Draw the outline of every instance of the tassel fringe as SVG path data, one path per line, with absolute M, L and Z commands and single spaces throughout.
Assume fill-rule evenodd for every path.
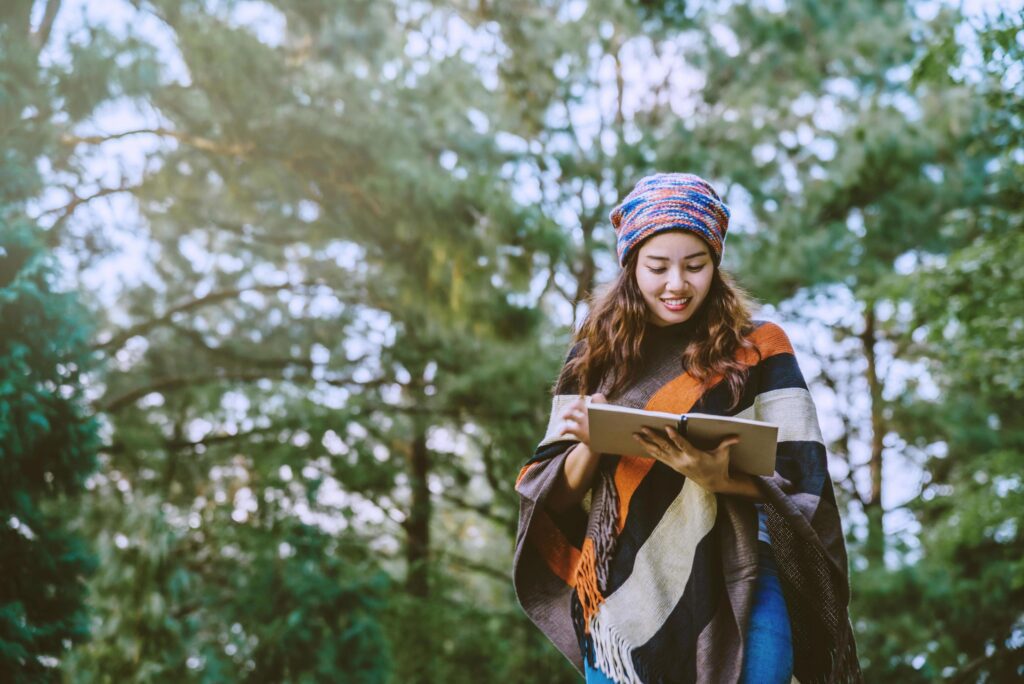
M 596 555 L 593 540 L 589 537 L 584 540 L 581 556 L 577 567 L 576 578 L 576 590 L 582 609 L 586 633 L 590 633 L 590 625 L 603 600 L 598 585 L 596 569 Z
M 599 612 L 590 623 L 589 627 L 593 642 L 597 667 L 612 679 L 617 684 L 644 684 L 635 669 L 631 654 L 632 649 L 622 638 L 614 627 Z

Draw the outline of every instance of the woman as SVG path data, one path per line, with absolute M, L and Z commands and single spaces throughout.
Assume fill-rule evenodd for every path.
M 815 409 L 786 334 L 777 324 L 750 320 L 750 302 L 720 268 L 730 212 L 708 182 L 689 174 L 659 174 L 644 178 L 611 214 L 621 271 L 615 283 L 593 301 L 557 382 L 548 432 L 516 480 L 521 506 L 514 564 L 515 591 L 526 613 L 590 682 L 790 682 L 793 675 L 801 683 L 861 681 L 847 610 L 849 593 L 845 546 Z M 589 400 L 663 411 L 712 413 L 764 420 L 779 425 L 775 473 L 767 478 L 729 470 L 729 449 L 738 439 L 727 438 L 711 451 L 701 451 L 673 430 L 637 433 L 637 455 L 621 457 L 591 453 L 585 406 Z

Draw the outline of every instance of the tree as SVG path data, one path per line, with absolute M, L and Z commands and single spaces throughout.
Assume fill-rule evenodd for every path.
M 1020 277 L 1024 243 L 1021 238 L 1024 129 L 1021 125 L 1022 80 L 1014 68 L 1024 56 L 1020 39 L 1024 16 L 1003 14 L 974 21 L 977 52 L 973 67 L 965 57 L 972 44 L 958 42 L 952 30 L 939 39 L 917 65 L 916 78 L 943 88 L 971 86 L 981 107 L 967 130 L 963 147 L 985 163 L 976 165 L 980 200 L 945 214 L 935 230 L 960 237 L 963 246 L 944 257 L 930 257 L 909 277 L 891 277 L 885 285 L 912 305 L 896 331 L 901 345 L 919 360 L 936 387 L 901 397 L 897 414 L 901 433 L 913 435 L 914 446 L 924 453 L 921 492 L 909 503 L 919 530 L 908 560 L 886 576 L 872 574 L 864 578 L 865 611 L 875 623 L 867 635 L 875 649 L 878 675 L 909 681 L 1011 681 L 1024 673 L 1024 651 L 1019 640 L 1024 572 L 1020 521 L 1024 505 L 1016 464 L 1024 447 L 1021 329 L 1024 311 Z M 918 606 L 912 619 L 904 606 Z M 903 596 L 903 603 L 893 604 L 892 595 Z
M 70 515 L 95 467 L 98 426 L 85 408 L 84 376 L 94 368 L 88 344 L 92 329 L 90 319 L 73 294 L 60 291 L 60 270 L 43 245 L 40 229 L 26 215 L 26 204 L 39 191 L 42 182 L 34 161 L 52 143 L 53 129 L 32 115 L 45 107 L 49 85 L 39 72 L 35 58 L 47 38 L 52 17 L 48 11 L 34 31 L 28 21 L 29 2 L 0 10 L 0 116 L 4 152 L 0 165 L 0 438 L 0 596 L 0 668 L 6 681 L 27 682 L 57 680 L 56 665 L 70 647 L 88 638 L 85 579 L 94 570 L 94 559 Z
M 1013 22 L 982 34 L 986 79 L 956 71 L 958 15 L 896 2 L 719 5 L 670 2 L 455 2 L 125 2 L 126 28 L 88 24 L 54 36 L 58 50 L 4 52 L 3 84 L 32 82 L 10 111 L 18 165 L 1 167 L 19 213 L 27 198 L 50 246 L 89 284 L 129 232 L 140 256 L 135 271 L 105 276 L 106 293 L 86 296 L 98 324 L 92 343 L 104 370 L 89 377 L 89 397 L 104 427 L 99 469 L 74 523 L 94 542 L 101 562 L 90 583 L 95 639 L 62 661 L 70 680 L 476 681 L 480 679 L 572 681 L 577 675 L 517 610 L 507 574 L 516 520 L 511 482 L 543 430 L 552 380 L 587 296 L 614 266 L 607 212 L 641 175 L 657 170 L 692 170 L 711 178 L 735 210 L 725 265 L 767 305 L 833 336 L 814 387 L 834 399 L 842 432 L 830 446 L 851 531 L 856 626 L 870 679 L 1002 677 L 1018 665 L 1015 578 L 1020 571 L 1012 458 L 1018 451 L 1018 239 L 1003 227 L 1020 225 L 1019 88 L 1004 79 L 1018 53 Z M 60 3 L 23 3 L 1 12 L 43 45 Z M 926 478 L 919 496 L 881 508 L 894 465 L 905 461 Z M 140 165 L 118 156 L 128 147 L 146 150 Z M 120 207 L 113 222 L 97 211 L 110 202 Z
M 311 5 L 305 2 L 265 4 L 281 30 L 268 40 L 237 21 L 231 5 L 169 2 L 146 5 L 140 12 L 158 18 L 177 46 L 187 80 L 162 79 L 142 97 L 155 120 L 102 136 L 71 131 L 61 140 L 78 155 L 92 155 L 132 136 L 156 143 L 146 171 L 130 184 L 153 269 L 108 309 L 95 345 L 111 365 L 95 406 L 112 424 L 95 497 L 81 518 L 100 543 L 103 567 L 93 584 L 103 639 L 78 652 L 68 668 L 83 681 L 108 672 L 135 679 L 265 676 L 331 678 L 315 661 L 236 643 L 272 644 L 281 627 L 253 605 L 250 582 L 272 576 L 267 563 L 293 564 L 275 534 L 300 536 L 324 556 L 341 552 L 350 575 L 311 551 L 302 561 L 310 596 L 268 579 L 262 586 L 276 613 L 303 615 L 309 605 L 321 605 L 324 624 L 343 622 L 348 605 L 335 597 L 360 591 L 359 575 L 401 577 L 403 582 L 375 584 L 380 598 L 363 606 L 362 639 L 335 643 L 328 629 L 300 638 L 384 663 L 367 678 L 387 677 L 387 653 L 395 654 L 394 676 L 425 681 L 470 664 L 440 664 L 433 648 L 443 625 L 472 630 L 439 614 L 453 603 L 466 614 L 485 610 L 495 635 L 523 616 L 477 604 L 480 593 L 511 603 L 511 587 L 499 562 L 464 554 L 460 540 L 445 537 L 469 518 L 500 530 L 498 548 L 510 542 L 514 511 L 491 487 L 512 481 L 508 454 L 517 461 L 529 450 L 546 407 L 546 387 L 558 361 L 536 334 L 544 320 L 520 299 L 530 289 L 532 254 L 550 241 L 551 221 L 514 200 L 498 170 L 508 157 L 491 139 L 492 100 L 475 69 L 454 52 L 416 61 L 403 51 L 413 33 L 436 43 L 451 10 L 421 11 L 398 4 Z M 488 586 L 431 580 L 450 572 L 487 577 Z M 541 637 L 523 634 L 531 650 Z

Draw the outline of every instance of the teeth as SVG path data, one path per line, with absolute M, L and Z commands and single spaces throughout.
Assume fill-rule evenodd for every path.
M 681 299 L 662 299 L 666 304 L 673 305 L 680 305 L 685 302 L 689 302 L 691 298 L 685 298 Z

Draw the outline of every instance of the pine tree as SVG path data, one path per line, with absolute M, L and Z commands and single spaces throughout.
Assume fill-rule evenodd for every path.
M 43 231 L 26 216 L 26 205 L 43 187 L 35 162 L 52 141 L 53 131 L 39 115 L 47 105 L 47 84 L 42 80 L 35 60 L 53 19 L 48 12 L 34 32 L 27 21 L 31 3 L 6 4 L 0 14 L 0 121 L 3 153 L 0 159 L 0 670 L 5 681 L 28 682 L 56 680 L 59 661 L 71 646 L 89 635 L 85 582 L 96 562 L 80 533 L 72 528 L 73 510 L 96 463 L 98 424 L 91 418 L 83 397 L 83 376 L 94 368 L 88 343 L 92 324 L 73 294 L 59 291 L 60 270 L 43 244 Z

